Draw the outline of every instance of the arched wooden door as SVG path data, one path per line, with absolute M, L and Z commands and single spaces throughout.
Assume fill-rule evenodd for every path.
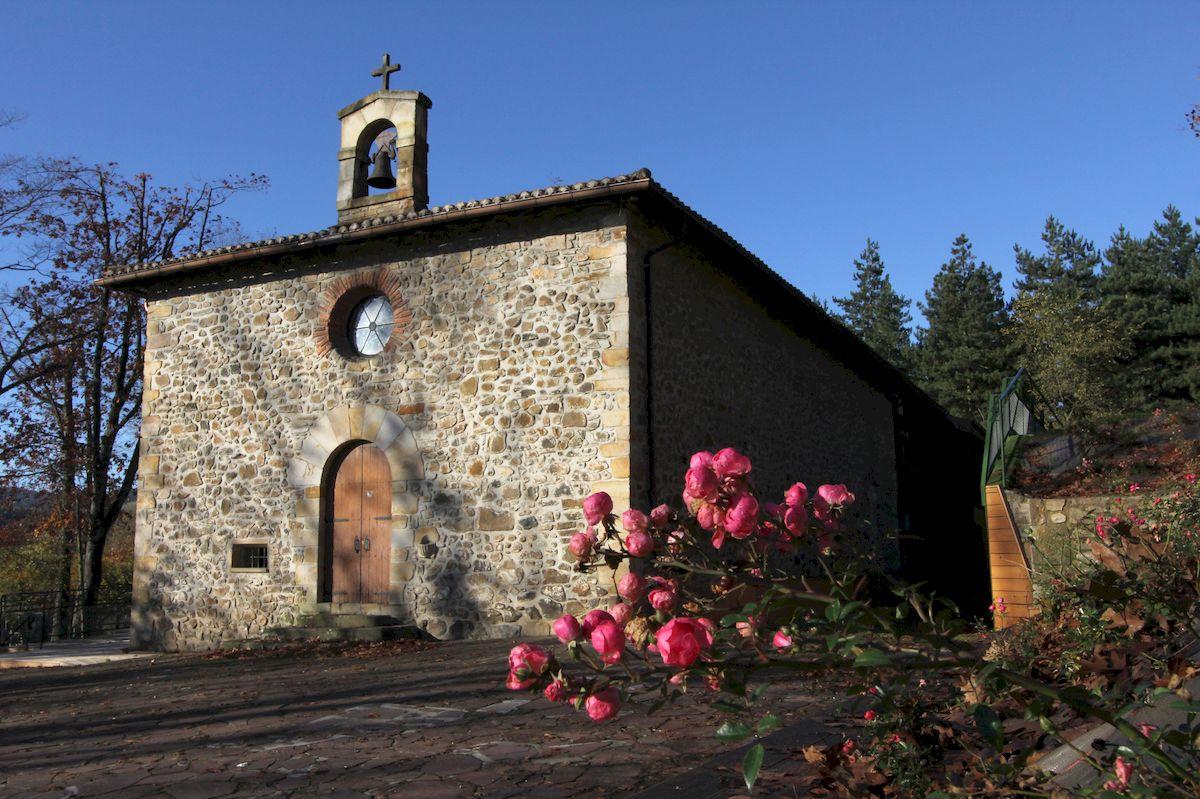
M 328 538 L 327 554 L 330 600 L 335 603 L 358 603 L 387 604 L 389 600 L 391 517 L 391 475 L 387 458 L 375 444 L 365 443 L 355 447 L 346 454 L 328 483 L 331 493 L 326 503 Z

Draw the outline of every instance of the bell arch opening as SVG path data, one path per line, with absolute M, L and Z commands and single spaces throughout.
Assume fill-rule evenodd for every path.
M 385 194 L 397 189 L 396 168 L 397 144 L 397 129 L 390 119 L 383 118 L 366 125 L 360 135 L 356 147 L 356 167 L 352 190 L 352 197 L 357 198 Z

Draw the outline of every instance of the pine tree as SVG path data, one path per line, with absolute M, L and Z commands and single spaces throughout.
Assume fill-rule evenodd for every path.
M 1161 351 L 1162 373 L 1161 398 L 1168 401 L 1200 401 L 1200 231 L 1185 222 L 1177 208 L 1169 205 L 1145 241 L 1148 255 L 1168 277 L 1172 287 L 1170 317 Z
M 1129 410 L 1148 410 L 1169 401 L 1190 401 L 1200 396 L 1200 236 L 1174 206 L 1169 206 L 1146 239 L 1136 239 L 1121 227 L 1105 254 L 1105 265 L 1100 284 L 1102 307 L 1122 332 L 1128 355 L 1119 360 L 1113 376 L 1114 387 Z
M 1148 251 L 1146 241 L 1133 238 L 1122 225 L 1105 252 L 1105 264 L 1100 283 L 1102 311 L 1116 324 L 1128 346 L 1128 353 L 1118 360 L 1112 375 L 1113 390 L 1120 405 L 1131 410 L 1154 405 L 1162 395 L 1174 296 L 1179 293 L 1178 281 L 1166 273 Z
M 1093 244 L 1074 231 L 1066 228 L 1053 216 L 1049 216 L 1046 221 L 1042 236 L 1045 254 L 1035 255 L 1029 250 L 1015 244 L 1016 268 L 1020 276 L 1015 286 L 1019 293 L 1036 292 L 1050 287 L 1066 290 L 1076 294 L 1085 302 L 1095 302 L 1098 281 L 1097 270 L 1100 264 L 1100 259 Z
M 954 240 L 949 260 L 942 265 L 920 307 L 929 325 L 918 336 L 918 365 L 923 385 L 942 405 L 956 415 L 986 423 L 988 397 L 1014 369 L 1012 347 L 1006 331 L 1009 322 L 1000 273 L 977 259 L 967 236 L 963 233 Z
M 906 373 L 912 370 L 912 350 L 910 301 L 895 291 L 887 274 L 879 250 L 878 242 L 868 239 L 865 248 L 854 262 L 855 290 L 847 297 L 833 299 L 847 325 L 881 356 Z
M 1146 240 L 1146 246 L 1150 257 L 1158 262 L 1164 271 L 1172 277 L 1183 280 L 1200 268 L 1200 237 L 1194 228 L 1184 221 L 1178 208 L 1170 204 L 1164 211 L 1161 220 L 1156 222 L 1151 233 Z

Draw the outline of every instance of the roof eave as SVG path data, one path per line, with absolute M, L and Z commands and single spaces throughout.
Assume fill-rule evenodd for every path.
M 561 205 L 643 191 L 656 184 L 649 176 L 615 184 L 510 200 L 502 200 L 484 205 L 460 208 L 389 222 L 367 223 L 344 232 L 233 250 L 160 265 L 151 265 L 129 272 L 103 276 L 95 281 L 95 285 L 105 288 L 124 288 L 180 273 L 193 271 L 207 266 L 226 265 L 277 255 L 292 254 L 322 247 L 351 243 L 381 236 L 453 222 L 517 211 Z

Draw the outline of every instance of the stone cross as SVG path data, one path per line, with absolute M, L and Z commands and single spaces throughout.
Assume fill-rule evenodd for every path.
M 402 65 L 390 63 L 390 54 L 385 53 L 380 67 L 375 70 L 371 73 L 373 77 L 382 77 L 382 88 L 385 92 L 390 89 L 390 74 L 399 71 Z

